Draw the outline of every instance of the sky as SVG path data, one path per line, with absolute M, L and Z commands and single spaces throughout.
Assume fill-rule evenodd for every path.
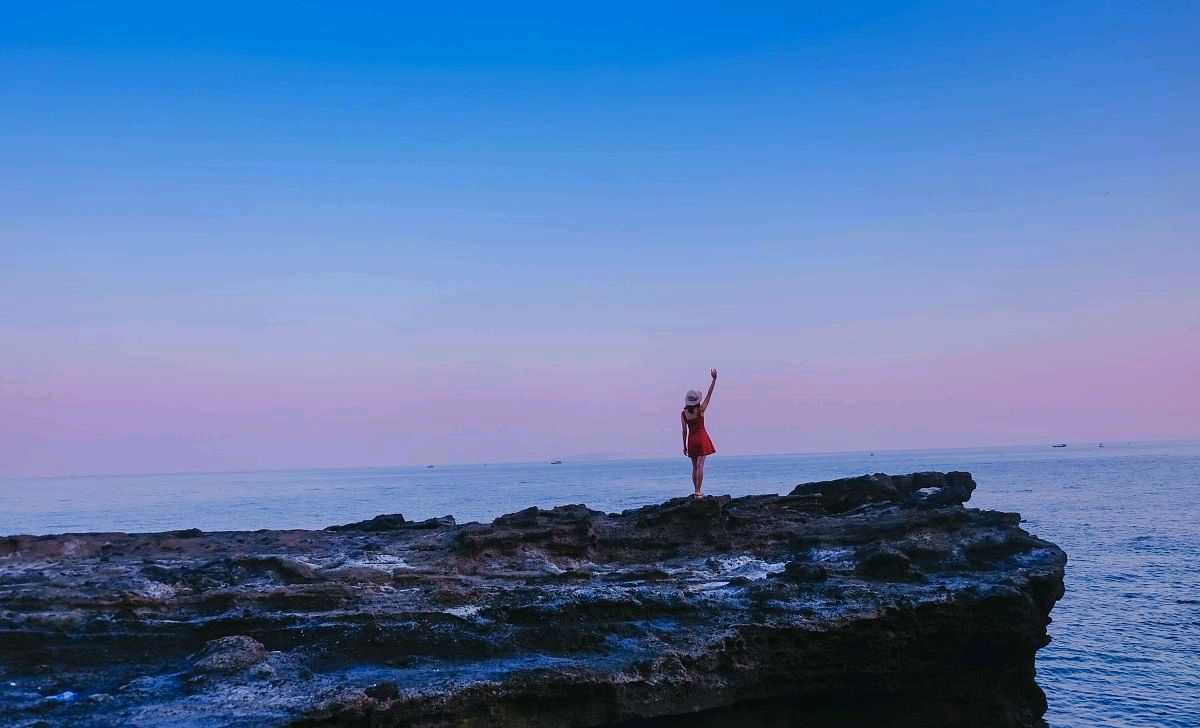
M 721 371 L 708 422 L 722 455 L 1200 437 L 1200 5 L 1190 2 L 1094 2 L 735 3 L 31 3 L 7 5 L 0 41 L 0 476 L 52 475 L 518 461 L 599 453 L 668 458 L 681 450 L 678 412 L 685 390 L 705 387 L 710 367 Z

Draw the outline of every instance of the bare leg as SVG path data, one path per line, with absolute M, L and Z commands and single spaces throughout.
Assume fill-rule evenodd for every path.
M 692 497 L 704 497 L 702 490 L 702 485 L 704 473 L 704 466 L 705 456 L 692 457 L 693 465 L 693 483 L 695 491 Z

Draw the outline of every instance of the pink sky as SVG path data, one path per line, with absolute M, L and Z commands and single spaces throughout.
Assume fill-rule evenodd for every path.
M 209 353 L 106 352 L 2 382 L 0 442 L 6 475 L 97 473 L 383 465 L 547 459 L 591 452 L 613 452 L 632 457 L 673 456 L 677 445 L 677 413 L 684 390 L 703 386 L 709 364 L 722 370 L 709 424 L 721 454 L 738 454 L 1195 437 L 1200 419 L 1200 337 L 1195 323 L 1161 318 L 1157 326 L 1103 317 L 1093 323 L 1048 319 L 1033 327 L 1043 335 L 989 344 L 986 332 L 954 347 L 960 328 L 986 324 L 986 317 L 970 316 L 808 327 L 791 332 L 718 332 L 695 336 L 652 332 L 566 335 L 538 347 L 531 337 L 473 336 L 470 345 L 433 336 L 419 345 L 430 348 L 422 362 L 361 351 L 300 356 L 269 351 Z M 930 331 L 923 341 L 902 342 L 914 330 Z M 1132 319 L 1155 321 L 1147 309 Z M 537 356 L 520 354 L 524 347 L 537 347 Z

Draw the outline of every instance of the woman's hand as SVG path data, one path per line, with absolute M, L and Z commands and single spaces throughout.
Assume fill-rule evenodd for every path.
M 685 444 L 683 448 L 683 453 L 685 457 L 689 457 L 688 449 Z
M 711 373 L 711 378 L 715 381 L 717 378 L 718 373 L 716 369 L 715 368 L 711 370 L 710 375 Z

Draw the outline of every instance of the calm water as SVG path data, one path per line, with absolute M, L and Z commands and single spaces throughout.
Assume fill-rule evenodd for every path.
M 1039 680 L 1049 696 L 1052 726 L 1200 726 L 1200 443 L 1091 443 L 1054 449 L 1047 446 L 950 450 L 711 458 L 707 467 L 706 492 L 738 494 L 781 492 L 800 482 L 872 472 L 900 473 L 921 470 L 970 470 L 979 484 L 972 505 L 1023 513 L 1028 531 L 1060 544 L 1069 554 L 1066 596 L 1053 611 L 1052 644 L 1038 655 Z M 580 503 L 611 512 L 690 492 L 688 462 L 678 459 L 579 463 L 360 469 L 11 480 L 0 481 L 0 534 L 84 531 L 149 531 L 193 527 L 211 530 L 325 526 L 397 511 L 415 519 L 451 514 L 461 521 L 486 519 L 530 505 Z

